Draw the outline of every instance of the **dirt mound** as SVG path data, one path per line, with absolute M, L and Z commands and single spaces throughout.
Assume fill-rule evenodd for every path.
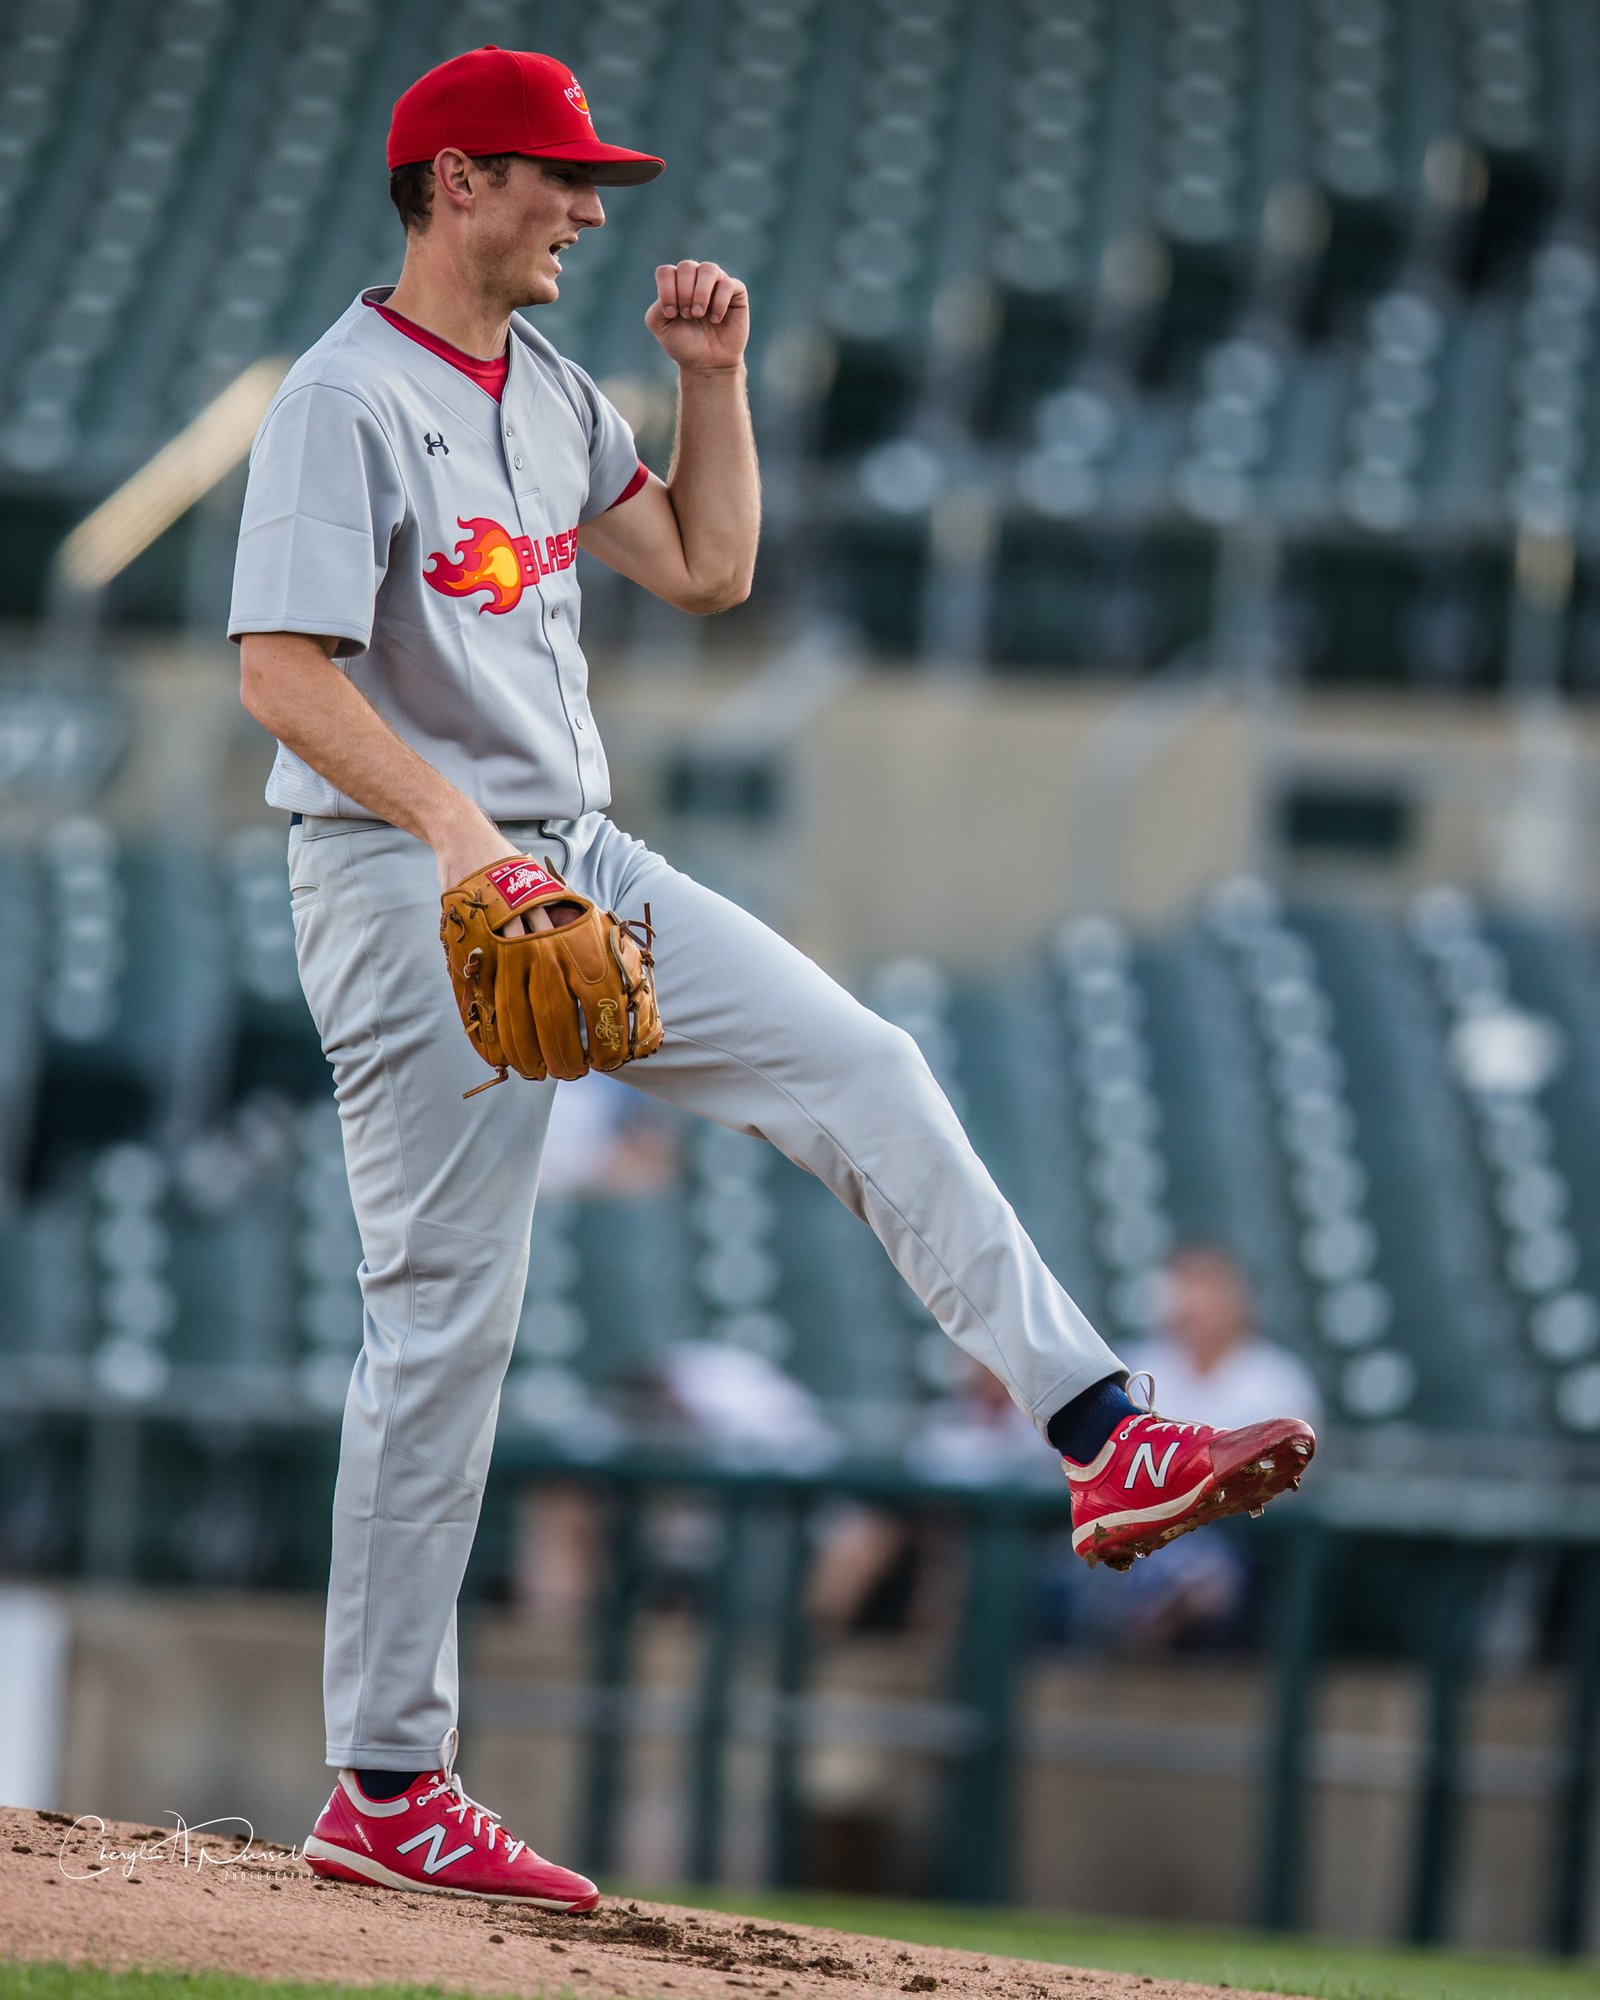
M 607 1902 L 589 1917 L 561 1917 L 487 1901 L 320 1882 L 293 1850 L 248 1839 L 229 1826 L 185 1831 L 0 1807 L 0 1904 L 6 1914 L 0 1949 L 20 1960 L 61 1960 L 122 1968 L 220 1969 L 257 1978 L 429 1983 L 464 1992 L 528 1995 L 568 1989 L 588 2000 L 705 2000 L 760 1995 L 765 2000 L 865 2000 L 908 1993 L 942 1993 L 970 2000 L 1203 2000 L 1217 1990 L 910 1945 L 653 1904 Z

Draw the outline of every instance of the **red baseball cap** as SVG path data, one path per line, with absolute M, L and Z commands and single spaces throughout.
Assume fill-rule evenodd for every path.
M 535 52 L 506 50 L 490 43 L 450 59 L 422 75 L 394 104 L 387 144 L 388 169 L 433 159 L 448 146 L 478 157 L 506 153 L 574 162 L 591 167 L 597 184 L 636 185 L 655 179 L 665 168 L 661 158 L 599 142 L 584 93 L 570 69 L 553 57 Z

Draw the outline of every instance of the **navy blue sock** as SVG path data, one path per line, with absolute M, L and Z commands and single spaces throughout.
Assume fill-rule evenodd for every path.
M 356 1775 L 364 1795 L 375 1801 L 386 1801 L 397 1797 L 409 1789 L 422 1772 L 400 1773 L 381 1771 L 357 1770 Z
M 1129 1415 L 1137 1414 L 1137 1407 L 1126 1394 L 1123 1377 L 1109 1376 L 1072 1400 L 1053 1416 L 1046 1429 L 1050 1443 L 1059 1453 L 1081 1465 L 1095 1458 L 1119 1422 Z

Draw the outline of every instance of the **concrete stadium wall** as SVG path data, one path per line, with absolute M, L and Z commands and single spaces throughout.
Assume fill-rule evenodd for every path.
M 1518 723 L 1503 705 L 1487 700 L 1320 692 L 1261 706 L 1217 685 L 1083 678 L 1060 682 L 863 672 L 850 659 L 692 662 L 595 660 L 595 703 L 612 762 L 615 819 L 721 889 L 750 903 L 832 969 L 847 975 L 886 953 L 923 953 L 955 966 L 990 963 L 1032 943 L 1060 913 L 1095 909 L 1153 922 L 1187 909 L 1206 884 L 1237 869 L 1264 867 L 1309 894 L 1350 889 L 1392 903 L 1431 881 L 1452 880 L 1496 898 L 1600 914 L 1600 877 L 1589 863 L 1600 822 L 1600 715 L 1580 709 Z M 112 682 L 133 696 L 134 741 L 105 797 L 92 803 L 117 821 L 196 838 L 275 817 L 260 803 L 272 744 L 237 704 L 234 649 L 111 648 Z M 1273 847 L 1273 803 L 1285 783 L 1308 779 L 1324 785 L 1389 785 L 1412 801 L 1411 839 L 1392 859 L 1288 856 Z M 685 816 L 673 808 L 674 773 L 687 755 L 765 761 L 776 773 L 774 814 L 764 821 Z M 0 633 L 0 671 L 47 663 L 33 635 Z M 0 825 L 31 826 L 38 808 L 0 800 Z

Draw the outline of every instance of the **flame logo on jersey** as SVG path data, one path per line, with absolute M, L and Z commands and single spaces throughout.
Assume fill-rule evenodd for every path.
M 512 537 L 496 522 L 489 518 L 456 519 L 466 535 L 455 545 L 455 562 L 441 552 L 431 552 L 423 579 L 442 594 L 462 598 L 483 590 L 489 593 L 488 600 L 477 607 L 479 612 L 501 615 L 515 608 L 523 592 L 522 566 Z
M 479 613 L 503 614 L 515 608 L 527 587 L 537 588 L 543 578 L 571 567 L 577 557 L 578 526 L 536 541 L 527 535 L 514 536 L 491 518 L 456 519 L 465 533 L 455 547 L 455 561 L 438 551 L 430 553 L 423 579 L 444 595 L 464 598 L 482 590 L 489 593 L 488 600 L 476 606 Z

